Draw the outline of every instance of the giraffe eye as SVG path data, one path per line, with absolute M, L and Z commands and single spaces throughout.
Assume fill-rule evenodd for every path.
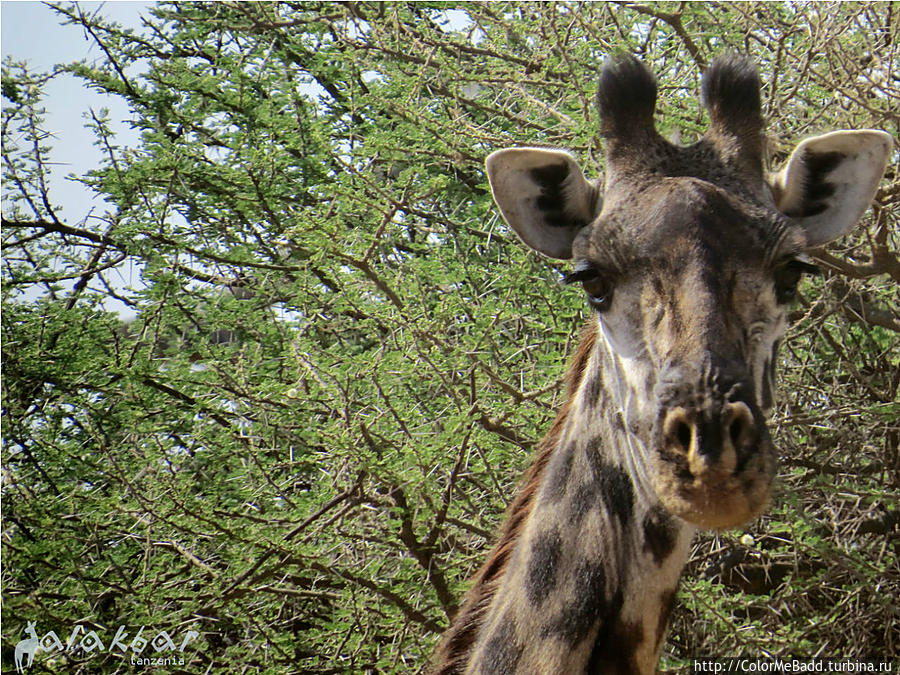
M 819 272 L 818 268 L 814 265 L 801 259 L 794 259 L 790 260 L 775 271 L 775 290 L 776 300 L 782 304 L 787 304 L 793 301 L 796 296 L 798 284 L 804 272 L 812 273 Z
M 783 305 L 792 302 L 796 296 L 797 288 L 801 276 L 801 272 L 796 270 L 785 270 L 780 272 L 776 275 L 775 288 L 776 300 Z
M 607 311 L 611 305 L 613 292 L 612 286 L 604 279 L 598 277 L 584 281 L 582 285 L 586 293 L 588 302 L 592 308 L 599 312 Z
M 583 261 L 577 264 L 575 271 L 566 275 L 563 279 L 563 283 L 568 284 L 581 282 L 587 296 L 588 302 L 593 309 L 599 312 L 607 311 L 611 305 L 613 293 L 613 287 L 607 276 Z

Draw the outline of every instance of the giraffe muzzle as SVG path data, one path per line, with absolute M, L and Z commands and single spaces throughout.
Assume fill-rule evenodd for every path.
M 775 466 L 775 451 L 761 413 L 754 403 L 706 393 L 706 396 L 682 397 L 680 403 L 672 402 L 660 409 L 654 435 L 654 486 L 661 501 L 673 513 L 700 527 L 718 529 L 739 526 L 759 514 L 768 503 Z

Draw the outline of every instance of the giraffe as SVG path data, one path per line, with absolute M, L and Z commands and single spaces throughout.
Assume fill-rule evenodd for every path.
M 775 472 L 776 451 L 764 418 L 773 405 L 776 356 L 787 327 L 787 312 L 802 273 L 815 270 L 805 252 L 844 235 L 862 215 L 875 195 L 893 145 L 890 134 L 873 130 L 833 132 L 800 142 L 779 174 L 764 175 L 764 135 L 757 69 L 747 58 L 732 53 L 715 59 L 703 76 L 700 96 L 709 116 L 709 129 L 697 143 L 682 148 L 663 139 L 654 128 L 656 80 L 643 64 L 624 54 L 605 61 L 596 95 L 607 152 L 604 181 L 586 179 L 572 155 L 556 149 L 518 148 L 495 151 L 485 161 L 493 196 L 505 221 L 525 244 L 551 258 L 574 261 L 565 283 L 581 283 L 593 312 L 568 370 L 566 401 L 538 450 L 510 507 L 498 541 L 437 648 L 431 670 L 434 674 L 647 674 L 656 669 L 676 591 L 695 530 L 737 527 L 758 515 L 767 505 Z

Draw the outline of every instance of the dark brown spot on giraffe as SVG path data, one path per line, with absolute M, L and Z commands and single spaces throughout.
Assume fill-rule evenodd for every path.
M 597 637 L 585 670 L 586 675 L 597 673 L 616 673 L 616 675 L 639 675 L 641 671 L 636 661 L 635 656 L 637 649 L 643 638 L 642 626 L 638 623 L 632 622 L 620 622 L 611 631 L 599 633 Z
M 585 639 L 594 626 L 605 624 L 609 619 L 618 615 L 623 603 L 623 594 L 621 588 L 616 588 L 611 594 L 605 568 L 602 562 L 585 559 L 580 562 L 575 571 L 573 585 L 574 597 L 570 604 L 554 615 L 544 629 L 544 637 L 554 636 L 562 639 L 573 646 Z
M 591 409 L 595 408 L 598 404 L 602 404 L 603 402 L 602 394 L 604 385 L 602 372 L 600 370 L 596 370 L 592 375 L 588 383 L 586 391 L 587 400 L 588 404 Z
M 545 496 L 552 504 L 560 501 L 566 493 L 576 447 L 574 441 L 561 448 L 550 461 L 545 488 Z
M 481 671 L 482 675 L 515 675 L 523 649 L 521 645 L 517 643 L 514 624 L 510 618 L 505 616 L 485 644 Z
M 582 483 L 572 491 L 569 497 L 568 512 L 567 514 L 569 518 L 575 525 L 580 527 L 585 517 L 595 508 L 600 504 L 593 483 Z
M 644 541 L 643 550 L 651 554 L 656 564 L 660 565 L 667 559 L 674 549 L 677 539 L 678 529 L 671 515 L 661 505 L 654 505 L 644 517 L 643 526 Z
M 539 535 L 532 546 L 525 581 L 526 594 L 530 603 L 535 606 L 539 606 L 555 587 L 562 542 L 558 530 L 554 528 Z
M 634 493 L 632 479 L 622 468 L 611 465 L 606 465 L 596 478 L 599 488 L 599 493 L 603 498 L 610 513 L 618 518 L 624 528 L 633 518 Z
M 622 527 L 628 526 L 633 516 L 634 490 L 631 478 L 623 469 L 606 461 L 602 457 L 600 447 L 603 439 L 596 437 L 590 441 L 584 451 L 589 470 L 582 483 L 575 488 L 570 496 L 569 515 L 576 523 L 580 523 L 588 513 L 596 509 L 603 509 L 612 516 L 616 517 Z

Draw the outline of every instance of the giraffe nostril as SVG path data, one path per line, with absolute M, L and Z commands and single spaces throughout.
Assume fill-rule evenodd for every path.
M 731 441 L 733 445 L 738 445 L 743 429 L 742 430 L 743 425 L 739 421 L 735 420 L 736 421 L 732 421 L 729 427 L 729 433 Z
M 724 412 L 724 421 L 732 446 L 736 448 L 751 441 L 756 436 L 756 427 L 752 413 L 748 406 L 741 402 L 736 402 L 728 405 Z
M 681 446 L 686 453 L 690 447 L 692 432 L 690 426 L 685 422 L 679 422 L 677 425 L 676 437 L 678 442 Z
M 688 453 L 694 440 L 695 431 L 690 414 L 683 408 L 677 407 L 672 409 L 666 414 L 663 425 L 663 433 L 667 443 L 673 449 L 684 453 Z

